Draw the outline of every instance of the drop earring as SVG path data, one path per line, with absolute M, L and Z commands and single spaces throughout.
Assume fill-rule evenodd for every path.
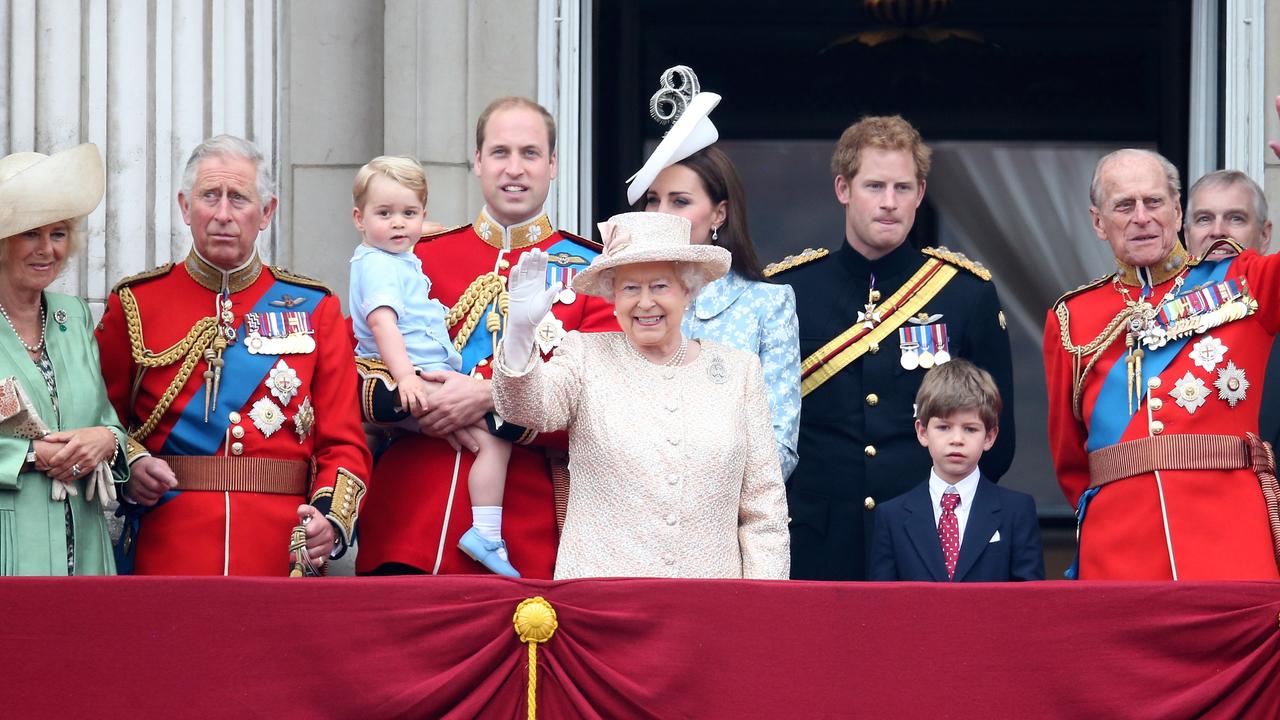
M 714 244 L 718 240 L 718 228 L 713 227 L 711 238 Z

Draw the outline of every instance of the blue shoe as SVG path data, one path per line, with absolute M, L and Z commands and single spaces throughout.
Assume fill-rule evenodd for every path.
M 505 549 L 505 542 L 500 540 L 495 542 L 485 540 L 473 526 L 460 539 L 458 546 L 464 553 L 496 574 L 520 579 L 520 573 L 506 560 L 498 553 L 498 549 Z

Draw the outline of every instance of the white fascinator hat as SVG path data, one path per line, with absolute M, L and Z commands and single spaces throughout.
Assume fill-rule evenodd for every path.
M 711 92 L 702 92 L 695 73 L 688 66 L 678 65 L 664 71 L 660 77 L 661 87 L 650 99 L 650 115 L 660 123 L 674 123 L 640 170 L 628 179 L 627 197 L 629 205 L 634 205 L 646 192 L 657 176 L 663 169 L 718 141 L 718 131 L 708 116 L 720 101 L 722 96 Z

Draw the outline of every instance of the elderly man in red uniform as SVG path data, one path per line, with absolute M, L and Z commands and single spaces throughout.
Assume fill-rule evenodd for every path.
M 130 432 L 131 477 L 123 502 L 132 518 L 120 547 L 133 553 L 133 570 L 140 574 L 286 575 L 293 557 L 318 567 L 347 549 L 371 464 L 359 418 L 351 340 L 336 299 L 321 283 L 261 263 L 254 244 L 259 233 L 268 227 L 277 204 L 261 153 L 249 141 L 225 135 L 206 140 L 190 155 L 177 201 L 195 242 L 186 259 L 125 279 L 113 290 L 97 335 L 109 397 Z M 292 529 L 304 525 L 306 558 L 298 546 L 290 556 Z
M 1094 231 L 1114 250 L 1118 271 L 1066 294 L 1048 314 L 1044 342 L 1049 398 L 1049 435 L 1059 481 L 1070 502 L 1076 503 L 1080 522 L 1079 579 L 1150 579 L 1277 578 L 1278 541 L 1267 515 L 1277 510 L 1277 489 L 1270 452 L 1256 437 L 1261 386 L 1273 337 L 1280 328 L 1280 257 L 1248 252 L 1218 261 L 1192 259 L 1177 240 L 1181 218 L 1178 171 L 1161 155 L 1127 148 L 1100 160 L 1090 190 Z
M 492 412 L 493 403 L 489 385 L 490 365 L 506 314 L 505 283 L 510 268 L 532 247 L 549 253 L 547 285 L 560 281 L 568 288 L 571 277 L 600 253 L 596 243 L 553 229 L 543 209 L 551 181 L 557 173 L 554 120 L 543 107 L 525 98 L 505 97 L 490 103 L 477 121 L 475 167 L 485 204 L 471 224 L 422 238 L 415 248 L 437 299 L 452 308 L 446 320 L 463 358 L 462 373 L 427 373 L 423 376 L 443 383 L 419 421 L 422 434 L 400 437 L 380 456 L 362 520 L 356 571 L 365 574 L 426 573 L 480 573 L 486 571 L 457 548 L 458 540 L 472 522 L 466 479 L 472 455 L 454 449 L 442 438 Z M 556 492 L 562 496 L 568 477 L 563 452 L 567 442 L 563 432 L 542 436 L 490 416 L 491 432 L 515 442 L 509 463 L 503 503 L 502 534 L 507 543 L 511 562 L 525 577 L 551 578 L 558 540 Z M 580 297 L 566 288 L 538 329 L 538 347 L 547 358 L 568 330 L 595 331 L 618 329 L 609 305 L 597 298 Z

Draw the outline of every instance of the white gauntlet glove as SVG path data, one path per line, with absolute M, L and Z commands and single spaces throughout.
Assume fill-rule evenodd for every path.
M 97 465 L 88 482 L 86 494 L 86 501 L 92 501 L 95 496 L 95 490 L 101 506 L 105 509 L 109 507 L 111 503 L 117 501 L 117 493 L 111 467 L 107 462 L 103 461 Z
M 546 284 L 547 255 L 543 250 L 535 249 L 524 254 L 510 272 L 507 286 L 509 298 L 507 322 L 502 341 L 503 363 L 512 370 L 519 372 L 527 368 L 532 354 L 536 327 L 551 309 L 555 298 L 562 288 L 562 284 L 557 282 L 548 288 Z

